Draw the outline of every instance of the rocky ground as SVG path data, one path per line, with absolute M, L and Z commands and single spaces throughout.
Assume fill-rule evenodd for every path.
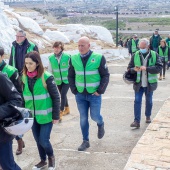
M 133 113 L 134 93 L 131 85 L 128 85 L 123 82 L 122 77 L 123 74 L 126 69 L 129 58 L 124 60 L 114 61 L 109 62 L 108 65 L 110 72 L 110 82 L 106 92 L 103 96 L 102 110 L 101 111 L 105 121 L 105 125 L 106 133 L 103 139 L 99 140 L 97 137 L 97 128 L 96 124 L 90 118 L 90 143 L 91 147 L 85 152 L 78 152 L 77 149 L 82 142 L 81 133 L 79 125 L 79 115 L 76 104 L 75 99 L 73 94 L 69 91 L 68 97 L 71 110 L 71 114 L 63 118 L 63 122 L 54 126 L 52 132 L 51 137 L 51 141 L 53 145 L 56 158 L 57 168 L 55 169 L 62 170 L 123 170 L 126 164 L 132 150 L 148 126 L 145 122 L 144 109 L 144 104 L 142 110 L 143 115 L 140 129 L 131 129 L 130 126 L 133 120 Z M 15 159 L 20 166 L 21 166 L 23 170 L 31 170 L 33 165 L 39 162 L 39 158 L 36 146 L 31 131 L 24 135 L 24 140 L 26 144 L 26 147 L 23 151 L 22 155 L 16 156 L 15 155 Z M 159 87 L 154 95 L 154 104 L 152 118 L 157 114 L 164 102 L 169 96 L 168 92 L 170 80 L 169 72 L 167 72 L 167 79 L 163 81 L 159 82 Z M 14 139 L 13 150 L 14 148 L 14 155 L 17 145 Z

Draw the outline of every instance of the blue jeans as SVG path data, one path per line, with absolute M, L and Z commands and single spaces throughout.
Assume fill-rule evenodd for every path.
M 12 141 L 7 141 L 9 142 L 0 143 L 0 165 L 1 165 L 3 170 L 21 170 L 21 168 L 15 163 L 13 155 L 12 146 Z
M 89 129 L 88 114 L 89 108 L 90 110 L 90 115 L 93 121 L 94 120 L 99 126 L 103 124 L 103 119 L 100 113 L 101 105 L 101 95 L 99 96 L 89 94 L 87 95 L 82 94 L 78 93 L 75 95 L 78 108 L 80 115 L 80 124 L 83 137 L 83 140 L 89 141 Z
M 49 157 L 53 156 L 53 150 L 52 146 L 50 142 L 50 136 L 53 124 L 52 123 L 52 122 L 44 124 L 38 124 L 36 120 L 34 118 L 34 122 L 32 128 L 33 135 L 35 140 L 37 144 L 38 149 L 40 157 L 40 159 L 45 161 L 46 159 L 46 154 Z
M 144 92 L 145 94 L 146 101 L 145 108 L 145 115 L 146 117 L 150 117 L 151 116 L 152 106 L 153 105 L 152 100 L 153 92 L 148 92 L 147 94 L 147 87 L 140 87 L 139 92 L 135 92 L 134 110 L 134 114 L 135 118 L 134 120 L 139 123 L 140 123 L 141 117 L 141 112 L 142 98 Z

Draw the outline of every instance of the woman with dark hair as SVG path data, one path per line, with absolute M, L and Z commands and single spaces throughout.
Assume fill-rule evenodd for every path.
M 34 123 L 32 129 L 33 135 L 38 147 L 39 154 L 41 161 L 32 168 L 32 169 L 37 170 L 42 168 L 46 166 L 47 164 L 46 160 L 46 156 L 48 156 L 48 169 L 50 170 L 54 170 L 55 168 L 55 159 L 52 146 L 49 140 L 53 124 L 57 123 L 59 119 L 59 113 L 60 109 L 59 108 L 60 102 L 59 95 L 58 91 L 54 82 L 54 79 L 52 75 L 44 70 L 40 56 L 38 52 L 34 51 L 27 54 L 26 53 L 25 59 L 25 63 L 23 71 L 23 75 L 22 79 L 23 85 L 23 94 L 25 103 L 25 107 L 31 109 L 34 114 Z
M 163 65 L 163 69 L 161 70 L 159 80 L 162 80 L 162 78 L 165 79 L 165 75 L 167 62 L 169 62 L 170 60 L 170 50 L 168 46 L 169 45 L 167 45 L 165 40 L 161 40 L 160 42 L 160 46 L 158 48 L 158 53 L 161 58 Z M 162 75 L 162 70 L 163 72 L 163 78 Z
M 56 84 L 60 93 L 61 97 L 60 114 L 60 121 L 62 120 L 62 116 L 66 115 L 70 113 L 70 111 L 67 98 L 67 93 L 69 88 L 68 75 L 68 69 L 69 65 L 70 55 L 63 52 L 64 48 L 64 44 L 62 42 L 58 41 L 56 42 L 55 42 L 53 46 L 54 52 L 55 53 L 50 56 L 49 57 L 49 62 L 48 71 L 52 73 L 54 75 L 55 81 Z

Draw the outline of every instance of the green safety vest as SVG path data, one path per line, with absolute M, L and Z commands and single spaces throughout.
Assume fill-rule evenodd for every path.
M 10 77 L 11 79 L 11 77 L 17 70 L 17 69 L 7 64 L 6 64 L 1 72 L 7 75 L 9 79 Z
M 54 75 L 55 81 L 57 85 L 61 85 L 63 81 L 66 84 L 70 83 L 68 81 L 68 72 L 69 62 L 70 56 L 67 54 L 63 53 L 60 60 L 60 63 L 58 63 L 58 59 L 57 61 L 55 54 L 52 54 L 49 58 L 50 63 L 52 68 L 52 74 Z
M 151 50 L 151 56 L 149 60 L 149 66 L 155 66 L 156 62 L 156 52 L 155 52 Z M 141 64 L 141 60 L 139 55 L 139 51 L 138 50 L 135 54 L 134 61 L 135 66 L 139 66 L 140 68 Z M 152 74 L 148 73 L 148 82 L 151 83 L 156 83 L 157 81 L 157 74 Z M 139 83 L 141 80 L 141 71 L 138 71 L 137 74 L 136 82 Z
M 137 45 L 134 39 L 132 39 L 132 44 L 131 49 L 132 47 L 132 53 L 135 53 L 138 49 L 137 50 Z
M 162 48 L 160 46 L 158 47 L 159 49 L 159 55 L 160 57 L 164 57 L 165 58 L 165 62 L 169 61 L 168 60 L 168 47 L 166 45 L 166 49 L 164 53 L 163 52 Z
M 33 95 L 29 89 L 28 81 L 28 77 L 24 75 L 22 76 L 22 80 L 24 84 L 23 95 L 25 103 L 25 107 L 31 110 L 35 117 L 36 121 L 40 124 L 44 124 L 48 123 L 52 121 L 52 100 L 46 88 L 44 87 L 42 78 L 38 78 L 35 83 L 33 90 Z M 51 74 L 47 72 L 44 72 L 44 76 L 45 82 L 51 75 Z
M 14 67 L 16 67 L 15 59 L 16 55 L 15 57 L 15 51 L 16 51 L 14 46 L 12 46 L 12 62 L 13 60 L 12 65 Z M 28 53 L 34 50 L 35 44 L 31 42 L 29 42 L 30 45 L 27 49 L 27 53 Z
M 84 90 L 85 87 L 88 93 L 92 93 L 96 92 L 100 84 L 101 77 L 100 76 L 98 69 L 100 65 L 102 56 L 101 54 L 93 53 L 92 53 L 88 60 L 86 65 L 84 69 L 84 67 L 81 59 L 80 54 L 74 55 L 71 57 L 71 61 L 73 66 L 75 70 L 76 78 L 75 76 L 75 81 L 76 87 L 79 93 L 82 93 Z
M 170 41 L 168 41 L 167 45 L 168 43 L 168 47 L 170 47 Z

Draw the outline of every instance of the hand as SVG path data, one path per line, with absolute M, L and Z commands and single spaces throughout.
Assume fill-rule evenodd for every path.
M 100 94 L 96 92 L 91 95 L 101 96 L 100 95 Z
M 142 71 L 146 71 L 146 67 L 145 66 L 141 66 L 140 68 Z
M 54 124 L 58 123 L 59 120 L 53 120 L 52 123 Z
M 137 71 L 141 71 L 141 68 L 139 67 L 134 67 L 134 71 L 139 72 Z

